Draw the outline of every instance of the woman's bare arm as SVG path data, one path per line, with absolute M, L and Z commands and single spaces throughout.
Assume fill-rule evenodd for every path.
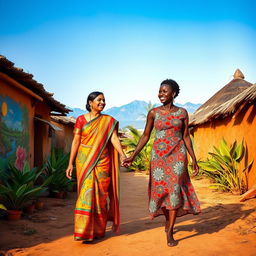
M 137 146 L 132 155 L 128 158 L 124 160 L 124 163 L 130 164 L 142 149 L 145 146 L 149 139 L 151 134 L 151 132 L 153 128 L 154 120 L 155 116 L 155 112 L 153 109 L 148 113 L 147 118 L 147 120 L 145 128 L 143 133 L 139 141 Z
M 193 172 L 193 176 L 197 175 L 199 171 L 199 166 L 198 168 L 196 157 L 193 148 L 189 133 L 188 124 L 188 116 L 187 114 L 187 118 L 184 119 L 184 120 L 183 139 L 188 152 L 192 159 Z
M 117 135 L 117 131 L 115 130 L 114 130 L 111 137 L 111 142 L 114 147 L 118 152 L 121 158 L 122 161 L 125 157 L 126 159 L 126 157 L 125 153 L 124 153 L 119 139 Z
M 72 142 L 70 155 L 68 167 L 66 170 L 66 174 L 67 178 L 71 179 L 72 177 L 73 163 L 77 154 L 78 149 L 80 144 L 81 135 L 75 134 Z

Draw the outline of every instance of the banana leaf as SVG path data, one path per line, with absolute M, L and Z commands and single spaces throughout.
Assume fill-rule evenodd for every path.
M 245 147 L 244 146 L 244 140 L 242 140 L 241 144 L 237 145 L 237 146 L 235 150 L 236 151 L 236 155 L 235 160 L 238 162 L 240 162 L 244 154 Z

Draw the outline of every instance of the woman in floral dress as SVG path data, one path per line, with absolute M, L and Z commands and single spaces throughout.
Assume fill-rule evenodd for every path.
M 151 218 L 164 214 L 166 219 L 165 229 L 167 236 L 167 242 L 168 246 L 175 246 L 177 243 L 173 236 L 173 230 L 176 218 L 189 213 L 196 214 L 200 213 L 200 205 L 196 195 L 187 170 L 187 150 L 192 159 L 193 172 L 193 176 L 198 174 L 199 169 L 193 149 L 188 129 L 188 114 L 186 110 L 173 105 L 173 100 L 179 93 L 179 86 L 174 80 L 168 79 L 161 83 L 158 96 L 163 105 L 153 109 L 148 113 L 146 126 L 143 134 L 135 150 L 131 156 L 124 161 L 124 164 L 129 165 L 149 140 L 152 129 L 155 128 L 156 133 L 151 155 L 151 165 L 149 187 L 149 210 Z

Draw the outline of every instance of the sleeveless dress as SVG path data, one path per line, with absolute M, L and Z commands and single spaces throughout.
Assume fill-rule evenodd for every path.
M 156 131 L 155 139 L 153 145 L 151 155 L 151 166 L 149 186 L 149 210 L 151 218 L 153 218 L 164 213 L 161 208 L 165 207 L 168 210 L 172 210 L 177 209 L 177 217 L 190 213 L 197 214 L 201 212 L 200 208 L 200 204 L 198 200 L 189 176 L 187 168 L 188 161 L 187 160 L 187 153 L 185 144 L 183 140 L 183 124 L 188 115 L 186 110 L 180 107 L 176 112 L 166 113 L 159 108 L 155 108 L 155 116 L 154 127 Z

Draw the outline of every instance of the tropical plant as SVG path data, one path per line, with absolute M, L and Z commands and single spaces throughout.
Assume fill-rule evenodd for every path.
M 251 166 L 253 162 L 252 160 L 247 164 L 242 165 L 241 163 L 246 153 L 246 148 L 243 141 L 239 144 L 235 141 L 232 145 L 228 145 L 224 138 L 220 142 L 219 148 L 213 146 L 213 152 L 207 152 L 211 156 L 205 161 L 199 162 L 199 166 L 203 173 L 215 182 L 209 187 L 220 189 L 226 191 L 230 191 L 234 193 L 242 193 L 249 188 L 247 188 L 247 177 Z
M 40 196 L 41 193 L 46 190 L 46 188 L 50 181 L 50 178 L 46 179 L 44 183 L 40 185 L 35 185 L 35 183 L 39 177 L 43 172 L 37 168 L 30 169 L 28 162 L 25 162 L 22 170 L 17 169 L 13 164 L 9 164 L 7 170 L 1 170 L 0 174 L 1 178 L 0 191 L 0 202 L 4 204 L 5 208 L 6 206 L 8 210 L 19 210 L 23 208 L 30 200 L 35 199 Z
M 129 168 L 130 170 L 139 171 L 144 171 L 146 170 L 148 172 L 150 168 L 150 163 L 151 151 L 153 143 L 153 141 L 154 131 L 153 131 L 150 138 L 148 142 L 136 157 L 135 159 Z M 135 128 L 132 126 L 126 126 L 129 131 L 129 137 L 122 140 L 122 144 L 126 147 L 126 151 L 127 155 L 130 155 L 135 149 L 141 137 L 141 133 Z
M 68 153 L 64 153 L 63 149 L 59 149 L 53 148 L 50 155 L 47 160 L 43 166 L 44 172 L 43 170 L 43 175 L 46 179 L 47 177 L 51 177 L 51 181 L 49 185 L 50 192 L 60 192 L 69 190 L 69 187 L 73 185 L 73 181 L 67 179 L 65 171 L 68 165 L 69 155 Z
M 1 173 L 1 180 L 5 182 L 10 182 L 20 186 L 24 184 L 28 184 L 30 183 L 34 184 L 38 179 L 41 174 L 42 174 L 42 170 L 41 170 L 37 167 L 35 167 L 31 169 L 28 162 L 26 161 L 22 169 L 21 170 L 16 168 L 13 164 L 8 164 L 8 166 L 6 170 L 1 170 L 0 175 Z
M 2 204 L 9 210 L 21 210 L 30 200 L 34 199 L 40 195 L 46 188 L 42 186 L 39 186 L 35 187 L 31 184 L 24 184 L 20 186 L 14 183 L 6 183 L 4 184 L 0 184 L 0 200 Z

